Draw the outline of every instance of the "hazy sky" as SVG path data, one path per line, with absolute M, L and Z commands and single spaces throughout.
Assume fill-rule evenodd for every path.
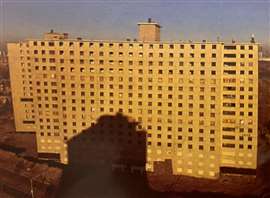
M 164 0 L 103 0 L 99 1 L 87 0 L 0 0 L 0 36 L 2 44 L 7 41 L 29 38 L 40 38 L 43 32 L 47 32 L 51 29 L 62 32 L 68 32 L 74 37 L 81 37 L 91 39 L 116 39 L 136 38 L 137 32 L 137 22 L 146 20 L 150 17 L 162 25 L 162 34 L 161 36 L 163 40 L 195 40 L 200 41 L 204 39 L 209 40 L 216 40 L 218 35 L 223 41 L 229 41 L 233 38 L 237 40 L 248 41 L 252 33 L 255 34 L 256 40 L 263 43 L 270 43 L 270 0 Z

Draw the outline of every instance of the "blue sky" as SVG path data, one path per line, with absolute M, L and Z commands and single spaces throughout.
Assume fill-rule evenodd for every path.
M 233 38 L 242 41 L 248 41 L 251 34 L 255 34 L 256 39 L 260 42 L 270 44 L 270 1 L 266 0 L 178 0 L 102 0 L 100 1 L 86 0 L 0 0 L 0 39 L 3 45 L 4 42 L 28 38 L 40 38 L 44 32 L 54 29 L 61 32 L 68 32 L 74 37 L 81 37 L 91 39 L 117 39 L 136 38 L 137 32 L 136 22 L 143 21 L 150 17 L 162 25 L 162 40 L 216 40 L 218 35 L 223 41 L 229 41 Z

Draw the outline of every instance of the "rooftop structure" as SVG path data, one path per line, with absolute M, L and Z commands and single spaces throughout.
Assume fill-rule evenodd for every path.
M 160 41 L 160 30 L 161 26 L 157 23 L 155 21 L 154 23 L 150 17 L 148 20 L 148 22 L 142 22 L 138 23 L 139 38 L 139 41 Z
M 47 40 L 57 40 L 64 39 L 68 39 L 68 34 L 66 33 L 57 33 L 53 31 L 55 30 L 51 30 L 49 33 L 45 33 L 44 35 L 44 39 Z

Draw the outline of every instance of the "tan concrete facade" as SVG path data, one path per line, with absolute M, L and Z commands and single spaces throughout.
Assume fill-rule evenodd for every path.
M 25 44 L 24 45 L 17 43 L 18 44 L 12 43 L 13 44 L 8 44 L 9 60 L 10 81 L 11 85 L 12 93 L 12 97 L 14 116 L 16 131 L 23 132 L 30 132 L 35 131 L 35 126 L 32 122 L 35 120 L 33 99 L 32 80 L 32 68 L 27 55 L 26 57 L 27 51 L 29 54 L 29 46 Z
M 62 163 L 68 163 L 67 141 L 95 122 L 101 115 L 114 115 L 119 112 L 139 122 L 138 127 L 147 131 L 147 146 L 146 171 L 153 171 L 153 162 L 172 159 L 173 174 L 210 178 L 217 178 L 220 173 L 220 167 L 231 167 L 255 169 L 257 160 L 257 119 L 258 97 L 258 44 L 252 43 L 235 43 L 225 44 L 221 42 L 192 42 L 112 41 L 76 40 L 67 39 L 59 40 L 27 40 L 20 43 L 10 43 L 8 47 L 9 53 L 11 81 L 16 127 L 18 131 L 36 130 L 38 153 L 60 153 Z

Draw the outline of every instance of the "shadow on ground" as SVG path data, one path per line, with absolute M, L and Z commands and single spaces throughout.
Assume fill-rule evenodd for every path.
M 69 165 L 66 167 L 64 175 L 63 182 L 59 197 L 86 197 L 105 198 L 158 197 L 159 193 L 154 192 L 148 188 L 147 181 L 144 171 L 146 152 L 146 131 L 138 130 L 138 123 L 119 113 L 114 116 L 108 115 L 101 116 L 97 122 L 70 140 L 68 142 Z

